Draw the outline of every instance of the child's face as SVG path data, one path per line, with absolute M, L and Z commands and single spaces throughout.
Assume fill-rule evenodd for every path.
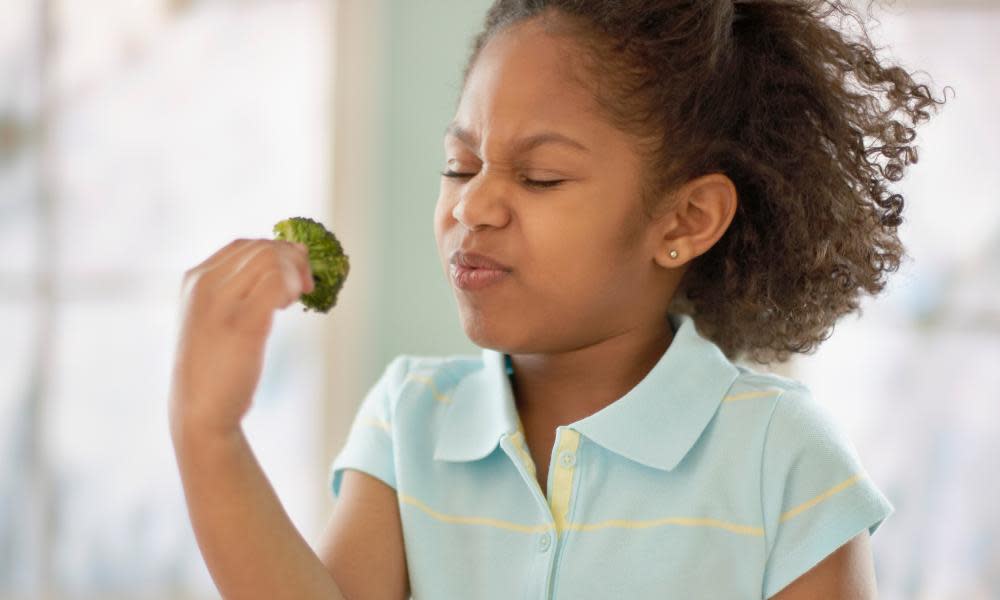
M 472 175 L 461 179 L 443 177 L 435 213 L 435 235 L 444 270 L 455 294 L 464 331 L 476 345 L 511 352 L 559 352 L 588 345 L 662 318 L 669 300 L 662 284 L 663 270 L 652 260 L 659 247 L 640 222 L 639 178 L 641 164 L 632 139 L 598 116 L 589 91 L 565 77 L 568 40 L 546 34 L 531 20 L 495 36 L 483 50 L 470 75 L 453 122 L 463 132 L 457 136 L 453 127 L 445 136 L 445 170 Z M 452 276 L 450 257 L 456 249 L 488 255 L 512 268 L 500 282 L 479 290 L 460 289 Z M 519 151 L 517 141 L 549 131 L 577 141 L 585 150 L 566 143 L 548 142 Z M 527 180 L 564 182 L 549 188 L 535 187 Z

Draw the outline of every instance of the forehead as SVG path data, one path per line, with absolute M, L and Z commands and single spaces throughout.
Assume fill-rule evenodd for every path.
M 568 36 L 548 33 L 537 18 L 511 26 L 494 36 L 482 50 L 469 74 L 454 121 L 467 129 L 475 130 L 484 128 L 501 137 L 541 126 L 581 137 L 596 138 L 602 124 L 591 91 L 581 80 L 573 54 L 582 51 Z

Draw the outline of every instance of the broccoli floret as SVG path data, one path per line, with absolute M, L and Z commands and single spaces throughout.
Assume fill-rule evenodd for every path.
M 349 260 L 337 238 L 319 222 L 303 217 L 293 217 L 277 223 L 274 227 L 275 239 L 303 243 L 308 247 L 309 260 L 315 286 L 312 292 L 300 296 L 300 301 L 305 307 L 303 311 L 311 310 L 326 313 L 336 304 L 338 294 L 349 272 Z

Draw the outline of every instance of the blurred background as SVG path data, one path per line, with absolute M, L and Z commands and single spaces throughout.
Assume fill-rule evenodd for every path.
M 311 216 L 334 229 L 351 258 L 352 272 L 335 310 L 325 317 L 291 307 L 277 315 L 261 383 L 245 427 L 255 451 L 297 528 L 314 544 L 332 506 L 327 472 L 364 394 L 393 355 L 477 353 L 459 326 L 456 306 L 436 254 L 431 221 L 443 162 L 442 134 L 455 109 L 461 67 L 489 0 L 9 0 L 0 4 L 0 455 L 0 598 L 203 599 L 218 597 L 199 555 L 187 516 L 167 428 L 166 401 L 176 335 L 181 274 L 236 237 L 272 237 L 272 224 L 289 216 Z M 768 368 L 802 380 L 846 425 L 870 474 L 897 509 L 873 539 L 881 598 L 892 599 L 1000 599 L 1000 511 L 995 510 L 1000 442 L 1000 133 L 995 99 L 1000 90 L 1000 8 L 988 1 L 925 0 L 896 3 L 876 13 L 872 33 L 904 67 L 926 71 L 925 82 L 955 89 L 942 113 L 920 131 L 920 160 L 899 189 L 907 197 L 901 234 L 911 254 L 883 296 L 865 303 L 863 316 L 844 320 L 817 353 Z

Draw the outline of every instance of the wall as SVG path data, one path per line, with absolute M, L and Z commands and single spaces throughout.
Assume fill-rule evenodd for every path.
M 459 324 L 456 304 L 438 257 L 433 230 L 433 213 L 439 189 L 440 171 L 444 168 L 443 131 L 452 118 L 458 101 L 461 73 L 471 39 L 478 30 L 490 3 L 485 0 L 424 0 L 389 0 L 385 18 L 387 41 L 383 103 L 380 114 L 385 126 L 376 175 L 384 186 L 380 199 L 381 218 L 377 232 L 382 248 L 377 317 L 371 329 L 378 342 L 366 371 L 372 375 L 398 353 L 437 354 L 479 351 L 466 337 Z

